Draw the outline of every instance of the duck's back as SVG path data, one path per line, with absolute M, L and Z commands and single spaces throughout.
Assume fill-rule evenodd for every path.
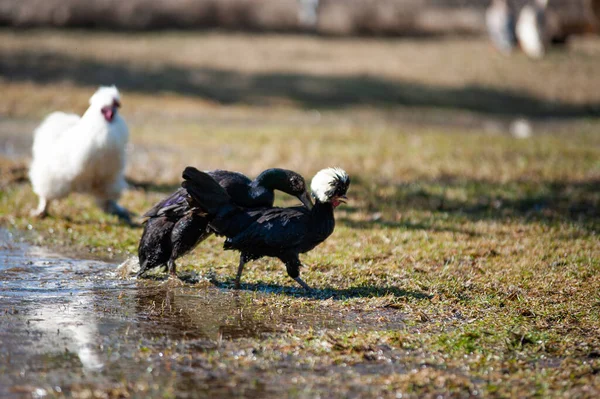
M 331 206 L 326 204 L 318 204 L 310 211 L 303 207 L 279 208 L 268 208 L 245 212 L 239 216 L 239 225 L 246 223 L 246 226 L 240 226 L 240 233 L 233 235 L 228 235 L 228 239 L 225 244 L 225 249 L 234 249 L 263 256 L 278 256 L 283 253 L 291 252 L 300 253 L 308 252 L 321 243 L 333 232 L 335 223 Z
M 265 208 L 241 212 L 232 217 L 218 222 L 227 228 L 222 231 L 228 238 L 225 244 L 225 249 L 234 249 L 263 255 L 276 256 L 277 252 L 296 247 L 307 234 L 311 220 L 309 211 L 300 207 L 293 208 Z
M 223 170 L 214 170 L 207 173 L 224 188 L 227 193 L 232 199 L 235 204 L 244 208 L 250 208 L 269 207 L 273 205 L 274 199 L 274 194 L 272 190 L 268 190 L 263 187 L 255 187 L 252 180 L 240 173 Z
M 156 204 L 142 216 L 145 217 L 152 218 L 160 216 L 168 216 L 166 217 L 177 219 L 183 216 L 189 208 L 187 201 L 187 193 L 185 189 L 180 188 L 173 193 Z
M 227 193 L 232 199 L 237 206 L 253 208 L 254 207 L 271 206 L 273 201 L 264 205 L 264 201 L 258 201 L 251 196 L 251 180 L 241 173 L 222 170 L 214 170 L 207 173 L 224 188 Z M 189 210 L 188 197 L 188 193 L 185 188 L 180 188 L 156 204 L 142 216 L 150 218 L 161 216 L 166 216 L 176 219 L 181 218 Z

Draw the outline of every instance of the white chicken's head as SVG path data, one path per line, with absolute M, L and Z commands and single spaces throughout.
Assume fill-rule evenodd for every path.
M 340 168 L 327 168 L 319 171 L 313 178 L 311 182 L 311 189 L 313 197 L 319 202 L 323 203 L 327 202 L 331 202 L 334 208 L 347 200 L 346 194 L 350 183 L 350 178 L 344 170 Z
M 120 99 L 120 95 L 118 89 L 114 86 L 101 86 L 89 100 L 90 106 L 98 109 L 109 124 L 113 120 L 117 112 L 117 109 L 121 106 Z

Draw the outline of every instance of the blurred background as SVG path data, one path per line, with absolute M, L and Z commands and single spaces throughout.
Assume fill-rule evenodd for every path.
M 421 36 L 445 34 L 483 34 L 486 29 L 483 15 L 491 0 L 174 0 L 167 2 L 155 0 L 97 0 L 92 2 L 81 0 L 0 0 L 0 24 L 18 27 L 69 27 L 119 29 L 128 31 L 162 29 L 198 29 L 219 28 L 237 30 L 292 32 L 309 31 L 324 35 L 366 35 Z M 600 2 L 596 0 L 550 0 L 548 18 L 552 36 L 557 39 L 564 39 L 571 35 L 593 32 L 597 30 Z M 509 4 L 517 11 L 532 1 L 528 0 L 508 0 Z
M 317 140 L 367 140 L 378 132 L 409 134 L 456 132 L 527 139 L 538 134 L 595 130 L 600 112 L 600 80 L 597 71 L 600 60 L 600 43 L 598 36 L 600 0 L 393 0 L 141 0 L 0 0 L 0 146 L 5 156 L 20 157 L 29 154 L 32 130 L 47 113 L 57 110 L 84 113 L 88 98 L 99 84 L 116 84 L 123 93 L 123 113 L 130 126 L 132 142 L 130 169 L 139 179 L 175 183 L 183 166 L 193 163 L 205 168 L 227 167 L 255 174 L 270 165 L 288 166 L 306 173 L 335 161 L 353 164 L 356 169 L 389 180 L 408 170 L 431 177 L 455 173 L 452 163 L 436 168 L 417 162 L 399 167 L 397 159 L 382 163 L 345 147 L 316 151 Z M 147 171 L 149 159 L 155 167 Z M 493 172 L 485 178 L 497 179 Z M 391 158 L 407 155 L 402 151 Z

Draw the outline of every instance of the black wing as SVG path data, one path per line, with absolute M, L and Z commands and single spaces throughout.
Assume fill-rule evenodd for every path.
M 186 189 L 180 187 L 173 193 L 156 204 L 142 216 L 148 218 L 166 216 L 170 218 L 180 218 L 189 213 L 191 207 L 190 202 L 191 200 Z M 241 173 L 222 170 L 214 170 L 207 173 L 223 187 L 227 191 L 230 189 L 236 192 L 240 191 L 247 193 L 249 184 L 252 183 L 250 179 Z
M 148 218 L 163 216 L 178 218 L 182 217 L 190 211 L 189 198 L 186 190 L 180 187 L 178 190 L 156 204 L 142 216 Z
M 227 193 L 232 199 L 235 204 L 242 207 L 272 206 L 272 200 L 267 202 L 266 204 L 260 203 L 258 205 L 256 200 L 251 194 L 251 187 L 252 181 L 247 177 L 241 173 L 222 170 L 216 170 L 207 173 L 224 188 Z
M 235 236 L 229 238 L 226 245 L 231 248 L 242 249 L 244 248 L 253 249 L 263 248 L 268 249 L 280 249 L 293 248 L 299 245 L 308 234 L 309 224 L 309 210 L 303 207 L 294 207 L 290 208 L 268 208 L 245 212 L 249 217 L 255 219 L 253 223 L 251 223 L 241 232 Z
M 206 172 L 223 187 L 227 189 L 228 186 L 233 185 L 243 185 L 247 186 L 252 182 L 248 177 L 241 173 L 217 169 L 217 170 L 210 171 Z

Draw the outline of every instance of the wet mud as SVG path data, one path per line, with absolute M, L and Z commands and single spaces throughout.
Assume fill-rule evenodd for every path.
M 163 281 L 120 279 L 115 270 L 117 265 L 100 261 L 72 259 L 42 248 L 20 243 L 7 230 L 0 230 L 0 398 L 38 397 L 136 397 L 157 396 L 196 397 L 208 392 L 226 396 L 277 396 L 280 391 L 286 392 L 285 384 L 266 387 L 252 376 L 261 371 L 251 360 L 263 339 L 299 329 L 338 329 L 356 328 L 360 323 L 357 317 L 328 312 L 321 306 L 307 307 L 300 312 L 287 306 L 273 306 L 272 298 L 275 294 L 219 288 L 207 283 L 194 286 L 173 284 Z M 225 351 L 230 358 L 250 359 L 240 373 L 232 373 L 230 366 L 221 367 L 213 359 L 223 356 Z

